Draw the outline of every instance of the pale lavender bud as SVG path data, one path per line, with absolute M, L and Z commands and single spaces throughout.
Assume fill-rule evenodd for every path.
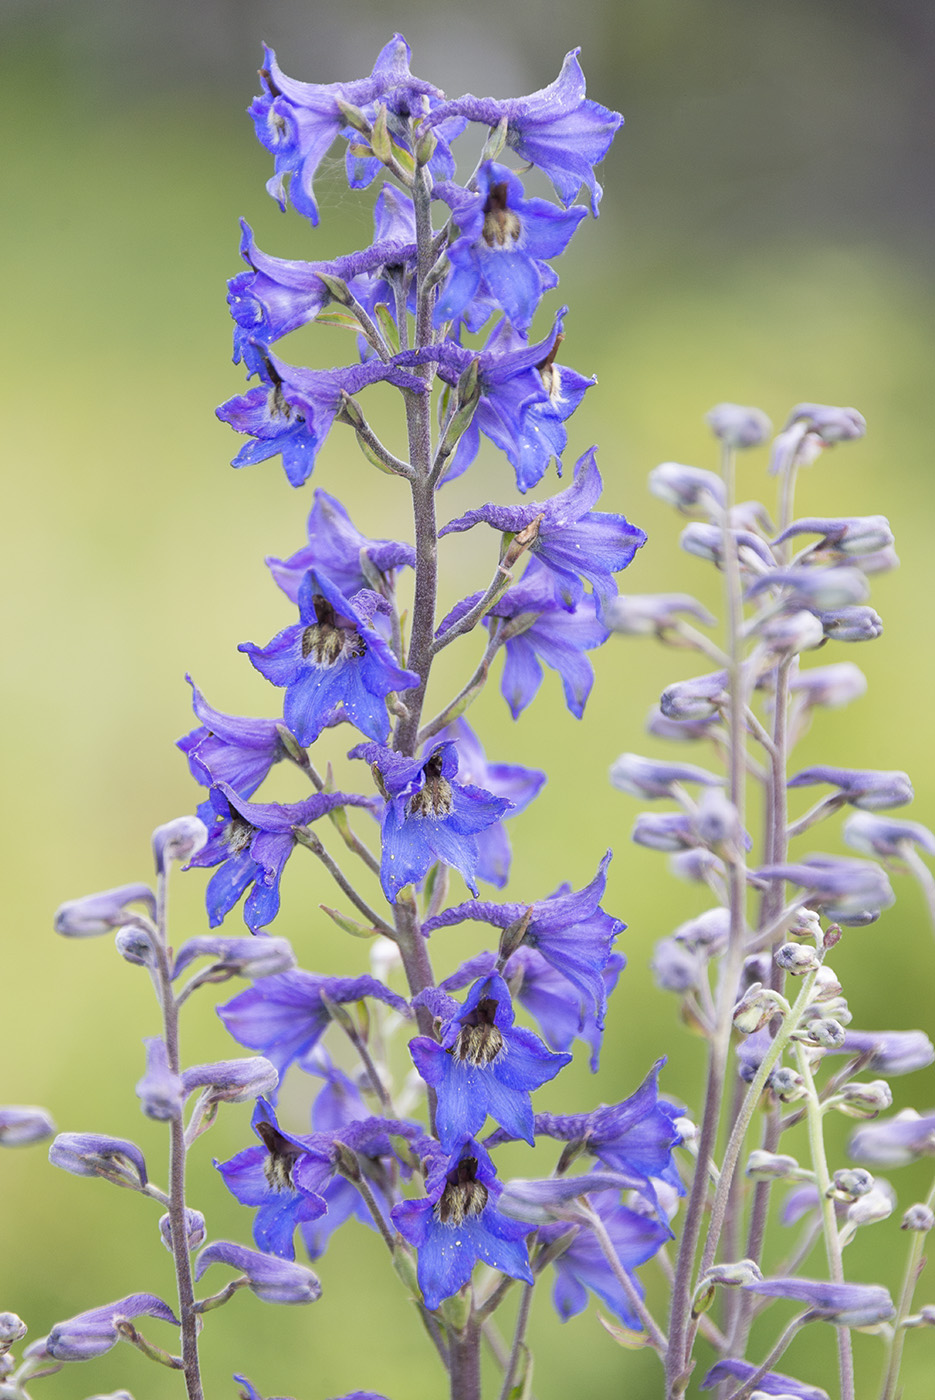
M 769 1086 L 775 1096 L 783 1103 L 791 1103 L 799 1100 L 807 1094 L 804 1080 L 798 1072 L 786 1066 L 778 1066 L 770 1075 Z
M 786 930 L 790 938 L 803 939 L 809 939 L 818 944 L 822 939 L 822 933 L 819 915 L 813 910 L 801 905 L 793 914 Z
M 868 606 L 855 606 L 820 612 L 820 616 L 826 639 L 847 642 L 860 642 L 877 639 L 883 632 L 882 620 L 873 608 Z
M 775 546 L 790 538 L 803 534 L 817 534 L 822 537 L 815 549 L 820 550 L 831 545 L 837 553 L 859 555 L 870 554 L 893 545 L 894 537 L 887 518 L 881 515 L 859 517 L 839 517 L 835 518 L 813 517 L 804 518 L 794 521 L 771 542 Z
M 855 1082 L 844 1085 L 839 1093 L 840 1102 L 836 1105 L 839 1111 L 850 1117 L 857 1118 L 873 1118 L 893 1105 L 892 1091 L 886 1080 L 880 1079 L 875 1081 Z M 833 1053 L 842 1053 L 847 1036 L 841 1046 L 833 1047 Z
M 733 1011 L 733 1025 L 743 1035 L 751 1035 L 763 1029 L 776 1014 L 783 1009 L 783 1002 L 778 994 L 757 982 L 752 985 L 737 1002 Z
M 793 1226 L 806 1216 L 820 1210 L 821 1202 L 817 1186 L 813 1183 L 802 1183 L 789 1191 L 784 1200 L 780 1215 L 781 1223 L 786 1226 Z
M 774 656 L 791 656 L 817 647 L 824 642 L 824 631 L 821 623 L 814 613 L 806 610 L 798 610 L 793 612 L 779 614 L 768 618 L 757 630 L 762 645 Z
M 821 1004 L 833 1002 L 840 997 L 842 990 L 842 984 L 830 966 L 822 964 L 818 969 L 812 995 L 814 1003 Z
M 856 1031 L 848 1030 L 840 1054 L 868 1056 L 865 1067 L 886 1076 L 903 1075 L 926 1067 L 935 1061 L 935 1047 L 927 1035 L 921 1030 L 900 1031 Z
M 869 595 L 869 584 L 860 569 L 845 566 L 815 567 L 796 566 L 788 569 L 774 569 L 771 573 L 762 575 L 746 588 L 746 595 L 748 599 L 774 588 L 790 589 L 791 600 L 801 606 L 823 610 L 846 609 L 851 605 L 862 604 Z
M 892 545 L 869 553 L 860 555 L 857 561 L 862 572 L 868 576 L 892 571 L 900 567 L 900 559 Z
M 42 1141 L 54 1134 L 56 1130 L 54 1123 L 46 1110 L 38 1106 L 0 1105 L 0 1145 L 7 1147 L 12 1146 L 23 1146 Z
M 665 717 L 675 720 L 705 720 L 716 716 L 727 705 L 729 698 L 727 687 L 728 683 L 726 670 L 675 683 L 666 688 L 660 698 L 660 709 Z
M 145 1115 L 157 1121 L 168 1121 L 181 1115 L 183 1097 L 182 1082 L 178 1074 L 169 1068 L 167 1048 L 161 1037 L 149 1037 L 142 1040 L 146 1050 L 146 1071 L 135 1087 L 135 1093 L 140 1100 Z
M 851 1203 L 872 1191 L 875 1183 L 872 1174 L 863 1168 L 849 1168 L 836 1170 L 832 1179 L 832 1189 L 827 1193 L 835 1199 Z
M 197 1258 L 195 1269 L 196 1280 L 200 1280 L 207 1268 L 216 1263 L 222 1263 L 238 1270 L 246 1276 L 247 1285 L 258 1298 L 271 1303 L 294 1304 L 312 1303 L 321 1296 L 321 1283 L 312 1271 L 291 1261 L 255 1251 L 230 1242 L 216 1241 L 208 1245 Z
M 816 765 L 801 771 L 788 780 L 787 787 L 796 788 L 817 784 L 828 784 L 837 788 L 840 800 L 863 810 L 870 811 L 904 805 L 912 801 L 914 794 L 911 782 L 907 774 L 901 771 L 847 769 L 826 765 Z
M 833 1283 L 827 1281 L 780 1277 L 744 1285 L 748 1291 L 767 1297 L 787 1298 L 805 1304 L 816 1318 L 841 1326 L 856 1327 L 872 1326 L 894 1317 L 895 1309 L 887 1290 L 881 1286 L 861 1284 Z
M 206 1228 L 204 1215 L 196 1209 L 186 1208 L 185 1213 L 185 1227 L 187 1248 L 189 1252 L 193 1252 L 204 1244 L 206 1237 Z M 162 1241 L 169 1252 L 173 1253 L 173 1248 L 170 1215 L 166 1213 L 160 1218 L 159 1228 Z
M 829 1017 L 816 1017 L 805 1024 L 800 1031 L 796 1033 L 796 1037 L 811 1045 L 824 1049 L 831 1049 L 838 1048 L 844 1043 L 845 1029 L 836 1019 Z
M 856 1226 L 879 1222 L 889 1217 L 894 1211 L 896 1204 L 896 1195 L 890 1183 L 878 1178 L 874 1183 L 873 1188 L 854 1202 L 847 1211 L 847 1221 Z
M 770 981 L 771 969 L 771 961 L 769 953 L 763 952 L 749 955 L 743 961 L 738 991 L 742 992 L 757 983 L 768 985 Z
M 669 719 L 657 705 L 650 712 L 645 724 L 646 732 L 655 737 L 676 742 L 691 742 L 709 738 L 720 723 L 720 716 L 717 712 L 702 719 L 684 720 Z
M 769 1371 L 760 1380 L 756 1389 L 750 1392 L 749 1400 L 829 1400 L 827 1392 L 819 1387 L 803 1383 L 779 1372 Z M 757 1372 L 758 1367 L 752 1363 L 734 1358 L 725 1358 L 715 1364 L 703 1379 L 700 1390 L 709 1390 L 728 1382 L 745 1382 Z M 731 1384 L 731 1391 L 737 1388 Z
M 745 1259 L 731 1263 L 716 1264 L 706 1271 L 699 1281 L 692 1299 L 692 1316 L 696 1317 L 709 1310 L 714 1300 L 718 1287 L 738 1287 L 762 1278 L 762 1272 L 753 1260 Z
M 132 925 L 128 925 L 118 930 L 115 939 L 115 945 L 118 951 L 125 960 L 134 965 L 155 967 L 157 959 L 155 935 L 143 928 Z
M 786 1180 L 799 1178 L 802 1170 L 797 1160 L 792 1155 L 775 1153 L 760 1149 L 756 1149 L 751 1152 L 744 1170 L 747 1177 L 753 1181 Z
M 827 917 L 841 924 L 858 925 L 873 921 L 883 909 L 893 904 L 895 897 L 884 871 L 871 862 L 837 856 L 813 855 L 800 862 L 760 867 L 756 874 L 761 880 L 784 879 L 809 891 L 809 902 L 823 909 Z
M 229 976 L 239 975 L 256 979 L 291 970 L 297 966 L 294 952 L 288 939 L 261 934 L 229 937 L 209 935 L 197 936 L 184 943 L 176 956 L 172 971 L 173 980 L 191 963 L 201 957 L 208 957 Z
M 848 845 L 868 855 L 884 858 L 902 858 L 906 844 L 914 845 L 928 855 L 935 856 L 935 835 L 920 823 L 871 815 L 865 812 L 856 812 L 849 816 L 842 829 L 843 838 Z
M 703 883 L 715 877 L 723 877 L 725 870 L 723 862 L 712 852 L 703 847 L 676 852 L 670 856 L 669 867 L 673 875 L 685 881 Z
M 545 1179 L 511 1179 L 505 1183 L 497 1205 L 498 1210 L 509 1217 L 536 1225 L 548 1224 L 553 1221 L 580 1217 L 580 1210 L 576 1212 L 574 1203 L 581 1197 L 597 1191 L 619 1191 L 633 1186 L 633 1177 L 629 1174 L 603 1170 L 576 1176 L 553 1177 Z
M 921 1116 L 915 1110 L 907 1109 L 890 1119 L 865 1124 L 853 1134 L 848 1145 L 848 1153 L 855 1160 L 874 1166 L 903 1166 L 921 1157 L 935 1155 L 935 1111 Z
M 744 837 L 737 809 L 721 789 L 707 789 L 702 795 L 693 818 L 694 829 L 699 842 L 713 849 L 728 845 L 739 849 L 742 843 L 749 849 L 750 839 Z
M 677 852 L 696 845 L 697 841 L 693 829 L 692 820 L 687 813 L 678 812 L 674 813 L 642 813 L 637 816 L 630 838 L 634 843 L 665 852 Z
M 619 595 L 604 605 L 603 621 L 611 630 L 626 635 L 660 635 L 669 629 L 677 628 L 680 615 L 692 618 L 707 626 L 713 626 L 716 620 L 699 602 L 689 595 L 680 593 L 667 594 Z
M 691 948 L 704 949 L 709 955 L 716 953 L 725 947 L 729 938 L 730 915 L 729 910 L 723 906 L 717 906 L 681 924 L 674 930 L 673 937 L 679 942 Z
M 697 951 L 688 948 L 672 937 L 657 942 L 650 966 L 658 986 L 663 990 L 683 994 L 699 986 L 704 975 L 705 960 Z
M 916 1203 L 906 1211 L 901 1224 L 901 1229 L 923 1233 L 929 1233 L 935 1226 L 935 1214 L 925 1203 Z
M 134 916 L 127 906 L 138 903 L 144 904 L 150 917 L 154 919 L 156 910 L 155 897 L 149 887 L 140 883 L 126 885 L 66 902 L 59 907 L 54 917 L 54 931 L 69 937 L 85 937 L 103 934 L 131 922 Z
M 181 1082 L 185 1097 L 198 1088 L 208 1090 L 208 1102 L 240 1102 L 270 1095 L 275 1092 L 280 1078 L 275 1066 L 261 1055 L 194 1066 L 182 1071 Z
M 745 449 L 759 446 L 767 440 L 773 430 L 768 416 L 759 409 L 725 402 L 716 405 L 704 416 L 715 436 L 728 445 L 738 449 Z
M 724 535 L 721 526 L 699 521 L 686 525 L 680 536 L 680 546 L 685 552 L 715 564 L 722 569 L 724 565 Z M 730 529 L 734 551 L 741 565 L 757 573 L 765 569 L 775 569 L 775 559 L 768 545 L 756 534 L 748 530 Z
M 819 968 L 821 964 L 820 959 L 815 949 L 807 945 L 788 943 L 781 946 L 774 955 L 777 965 L 787 972 L 794 976 L 802 976 Z
M 829 444 L 863 437 L 866 432 L 866 421 L 855 408 L 801 403 L 792 408 L 783 431 L 798 423 L 804 423 L 809 433 L 816 434 L 824 443 Z
M 178 1321 L 167 1304 L 154 1295 L 145 1293 L 130 1296 L 56 1324 L 47 1337 L 45 1347 L 47 1354 L 59 1361 L 82 1361 L 102 1355 L 116 1345 L 119 1339 L 118 1322 L 131 1321 L 141 1316 L 155 1317 L 179 1326 Z
M 708 786 L 718 786 L 723 784 L 723 778 L 695 765 L 652 760 L 628 752 L 619 756 L 611 766 L 609 774 L 611 784 L 620 790 L 635 796 L 651 799 L 674 797 L 676 784 L 696 783 Z
M 711 514 L 723 509 L 725 502 L 725 488 L 721 478 L 709 471 L 673 462 L 664 462 L 650 472 L 648 480 L 651 493 L 679 510 L 683 514 Z
M 28 1328 L 17 1315 L 11 1312 L 0 1312 L 0 1349 L 7 1349 L 27 1335 Z
M 843 662 L 821 667 L 814 667 L 800 673 L 792 679 L 790 690 L 803 698 L 808 705 L 835 708 L 845 705 L 865 694 L 867 689 L 867 680 L 855 663 Z
M 821 439 L 817 435 L 809 434 L 806 423 L 796 421 L 776 435 L 772 445 L 768 473 L 772 476 L 787 470 L 794 464 L 805 466 L 811 465 L 820 453 L 823 446 Z
M 201 850 L 207 842 L 208 835 L 207 826 L 196 816 L 183 816 L 155 828 L 152 837 L 152 845 L 157 873 L 164 874 L 172 861 L 187 861 Z
M 49 1149 L 49 1160 L 51 1164 L 78 1176 L 100 1176 L 118 1185 L 137 1190 L 144 1188 L 148 1181 L 145 1159 L 140 1149 L 131 1141 L 98 1134 L 64 1133 L 56 1137 Z

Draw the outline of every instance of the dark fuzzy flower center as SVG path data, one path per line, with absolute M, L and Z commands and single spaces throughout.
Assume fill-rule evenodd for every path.
M 564 334 L 558 334 L 555 339 L 555 343 L 544 360 L 537 365 L 538 370 L 545 390 L 553 404 L 557 403 L 561 397 L 561 370 L 555 363 L 559 348 L 564 338 Z
M 445 817 L 451 813 L 453 806 L 453 793 L 450 785 L 441 772 L 441 752 L 432 755 L 423 768 L 424 778 L 424 786 L 411 796 L 407 805 L 407 816 L 416 816 Z
M 229 820 L 225 825 L 222 840 L 227 847 L 231 856 L 236 856 L 249 848 L 257 829 L 231 807 Z
M 489 247 L 503 247 L 519 238 L 522 226 L 518 215 L 507 207 L 508 189 L 506 182 L 499 182 L 490 188 L 484 208 L 483 238 Z
M 474 1157 L 461 1160 L 453 1171 L 448 1174 L 445 1187 L 441 1197 L 435 1207 L 435 1214 L 440 1223 L 458 1226 L 467 1218 L 480 1215 L 488 1202 L 488 1190 L 476 1177 L 477 1161 Z
M 351 658 L 364 656 L 366 649 L 364 641 L 354 629 L 339 625 L 333 608 L 322 595 L 317 594 L 312 597 L 317 621 L 306 627 L 302 633 L 301 648 L 303 659 L 313 658 L 315 663 L 324 667 L 331 667 L 343 656 Z
M 504 1049 L 503 1035 L 494 1022 L 498 1003 L 494 998 L 482 998 L 474 1010 L 463 1018 L 461 1030 L 451 1052 L 457 1060 L 481 1067 L 490 1064 Z
M 264 1175 L 271 1190 L 278 1192 L 294 1192 L 293 1171 L 296 1159 L 301 1155 L 301 1150 L 285 1138 L 273 1125 L 266 1122 L 261 1122 L 256 1125 L 256 1129 L 268 1151 L 268 1156 L 263 1165 Z

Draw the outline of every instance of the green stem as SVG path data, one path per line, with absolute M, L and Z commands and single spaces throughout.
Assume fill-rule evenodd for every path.
M 892 1331 L 886 1347 L 884 1376 L 880 1400 L 895 1400 L 906 1333 L 905 1322 L 911 1311 L 914 1293 L 924 1263 L 923 1254 L 926 1232 L 917 1229 L 912 1235 L 895 1318 L 891 1325 Z M 935 1201 L 935 1180 L 924 1203 L 931 1210 Z

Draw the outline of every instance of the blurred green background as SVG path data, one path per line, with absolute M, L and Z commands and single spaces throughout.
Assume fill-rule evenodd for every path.
M 801 760 L 911 770 L 918 795 L 909 816 L 935 824 L 935 767 L 931 753 L 932 433 L 932 10 L 923 0 L 621 1 L 615 5 L 357 4 L 351 11 L 305 3 L 6 0 L 0 19 L 4 168 L 5 667 L 3 684 L 5 916 L 3 963 L 3 1101 L 48 1105 L 60 1128 L 135 1137 L 161 1181 L 165 1133 L 140 1115 L 131 1087 L 143 1069 L 141 1038 L 158 1030 L 144 975 L 117 960 L 110 941 L 56 942 L 50 916 L 62 899 L 147 876 L 149 830 L 193 805 L 196 793 L 172 741 L 191 726 L 186 669 L 222 710 L 272 713 L 270 690 L 235 649 L 241 639 L 264 641 L 292 618 L 261 560 L 299 547 L 313 485 L 340 495 L 365 533 L 407 531 L 405 490 L 371 470 L 336 428 L 308 488 L 293 493 L 275 461 L 234 475 L 225 465 L 238 444 L 212 411 L 243 383 L 231 365 L 223 283 L 239 267 L 237 216 L 248 216 L 264 249 L 283 256 L 325 257 L 369 239 L 369 200 L 348 195 L 336 161 L 320 183 L 322 226 L 313 235 L 294 214 L 283 219 L 262 189 L 270 164 L 245 117 L 262 37 L 275 45 L 286 72 L 318 82 L 363 75 L 395 28 L 413 44 L 413 69 L 453 92 L 526 93 L 552 80 L 567 49 L 581 43 L 590 93 L 628 118 L 605 168 L 602 218 L 581 228 L 547 309 L 568 302 L 566 362 L 600 380 L 573 421 L 567 464 L 596 440 L 609 509 L 624 511 L 651 535 L 623 585 L 631 591 L 688 590 L 717 608 L 718 576 L 677 549 L 678 521 L 645 490 L 646 472 L 663 458 L 717 466 L 702 414 L 719 399 L 759 404 L 777 421 L 800 399 L 858 406 L 870 424 L 867 440 L 829 452 L 801 483 L 800 514 L 887 513 L 904 566 L 873 586 L 887 629 L 875 646 L 825 652 L 818 660 L 857 660 L 871 689 L 852 709 L 818 718 Z M 544 1094 L 557 1111 L 629 1094 L 658 1055 L 667 1054 L 666 1091 L 698 1104 L 703 1054 L 646 968 L 654 941 L 709 903 L 701 891 L 668 879 L 663 860 L 627 842 L 637 804 L 608 788 L 605 769 L 621 749 L 662 755 L 641 725 L 661 687 L 695 669 L 689 656 L 614 637 L 596 658 L 597 682 L 582 724 L 567 715 L 554 674 L 515 727 L 494 685 L 471 713 L 491 756 L 547 766 L 551 781 L 532 811 L 514 824 L 514 898 L 538 898 L 562 879 L 585 883 L 608 844 L 616 849 L 606 905 L 630 924 L 620 943 L 631 961 L 614 1001 L 598 1080 L 579 1062 Z M 208 1396 L 233 1395 L 232 1372 L 246 1372 L 263 1392 L 316 1400 L 366 1386 L 401 1400 L 441 1396 L 443 1379 L 375 1238 L 351 1224 L 319 1265 L 325 1296 L 310 1310 L 273 1309 L 244 1294 L 211 1317 L 203 1341 Z M 137 1290 L 172 1296 L 171 1261 L 156 1239 L 158 1210 L 132 1195 L 50 1170 L 42 1147 L 0 1155 L 0 1307 L 20 1312 L 38 1337 L 57 1319 Z M 913 886 L 897 878 L 898 905 L 873 928 L 848 934 L 834 960 L 859 1027 L 934 1026 L 935 947 Z M 542 1288 L 532 1326 L 538 1396 L 651 1397 L 660 1391 L 654 1360 L 619 1351 L 589 1312 L 560 1328 Z M 289 870 L 278 932 L 293 938 L 303 964 L 322 971 L 365 971 L 365 945 L 345 945 L 316 909 L 333 892 L 300 856 Z M 211 1236 L 249 1240 L 250 1216 L 227 1196 L 209 1164 L 246 1144 L 249 1112 L 233 1108 L 193 1153 L 190 1200 L 205 1210 Z M 36 1385 L 36 1395 L 73 1400 L 126 1385 L 139 1399 L 179 1395 L 179 1381 L 124 1347 Z M 848 1249 L 848 1275 L 896 1287 L 905 1245 L 896 1214 Z M 513 499 L 510 470 L 490 450 L 442 502 L 443 517 L 481 499 Z M 789 1351 L 788 1370 L 834 1390 L 832 1330 L 814 1327 Z M 183 1028 L 188 1062 L 234 1053 L 203 992 Z M 489 578 L 491 540 L 454 545 L 445 603 Z M 205 930 L 201 875 L 185 875 L 173 890 L 174 942 Z M 914 1333 L 908 1344 L 906 1396 L 925 1395 L 930 1340 Z M 433 952 L 444 971 L 481 945 L 478 930 L 440 937 Z M 322 365 L 349 355 L 337 332 L 318 331 L 298 341 Z M 930 1073 L 895 1083 L 898 1103 L 930 1107 L 935 1089 Z M 857 1337 L 858 1376 L 875 1395 L 879 1341 Z M 741 496 L 769 493 L 762 453 L 741 463 Z M 903 1205 L 928 1189 L 922 1168 L 894 1174 Z M 473 662 L 475 640 L 445 653 L 449 686 Z M 509 1168 L 527 1176 L 551 1169 L 522 1150 Z M 842 1164 L 846 1127 L 832 1126 L 832 1164 Z M 651 1301 L 664 1311 L 665 1287 L 647 1270 Z M 837 823 L 813 845 L 838 849 Z

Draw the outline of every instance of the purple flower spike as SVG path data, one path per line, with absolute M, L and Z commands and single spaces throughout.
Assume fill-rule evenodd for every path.
M 780 1373 L 769 1371 L 756 1382 L 756 1391 L 766 1396 L 775 1396 L 785 1400 L 828 1400 L 828 1393 L 819 1387 L 806 1384 Z M 699 1389 L 708 1390 L 731 1381 L 743 1382 L 756 1373 L 758 1369 L 754 1364 L 743 1360 L 729 1358 L 720 1361 L 708 1371 Z
M 128 1296 L 109 1304 L 83 1313 L 53 1326 L 46 1340 L 45 1349 L 48 1355 L 61 1362 L 87 1360 L 104 1354 L 120 1341 L 117 1325 L 120 1321 L 132 1321 L 141 1316 L 155 1317 L 180 1327 L 179 1322 L 167 1304 L 153 1294 L 142 1293 Z
M 908 774 L 900 771 L 860 770 L 841 768 L 825 765 L 817 765 L 801 771 L 788 780 L 787 787 L 794 788 L 817 784 L 829 784 L 837 787 L 839 801 L 867 811 L 900 806 L 912 801 L 914 794 Z
M 220 781 L 227 782 L 243 798 L 250 798 L 267 776 L 272 766 L 286 756 L 277 721 L 270 719 L 252 719 L 224 714 L 210 707 L 188 674 L 187 679 L 193 690 L 193 709 L 201 725 L 177 741 L 176 745 L 187 757 L 192 775 L 198 783 L 209 787 Z
M 2 1105 L 0 1109 L 0 1145 L 5 1147 L 27 1145 L 45 1140 L 55 1134 L 55 1124 L 45 1109 L 33 1106 Z
M 285 688 L 284 720 L 300 745 L 306 746 L 319 737 L 339 706 L 360 731 L 377 742 L 384 742 L 390 734 L 386 698 L 391 692 L 409 690 L 418 684 L 418 675 L 399 667 L 390 649 L 373 625 L 375 612 L 387 604 L 378 594 L 363 590 L 349 599 L 328 579 L 327 574 L 306 573 L 299 591 L 300 622 L 281 631 L 264 649 L 248 642 L 240 645 L 255 667 L 273 684 Z
M 264 979 L 216 1009 L 230 1035 L 241 1044 L 261 1052 L 277 1069 L 281 1077 L 292 1062 L 297 1060 L 301 1068 L 313 1073 L 319 1068 L 314 1053 L 318 1042 L 330 1023 L 330 1016 L 322 1000 L 322 992 L 333 1002 L 347 1004 L 373 996 L 408 1018 L 411 1013 L 405 1000 L 368 975 L 352 978 L 324 977 L 299 969 Z
M 100 1176 L 116 1184 L 136 1190 L 142 1190 L 148 1183 L 146 1164 L 142 1152 L 133 1142 L 100 1134 L 80 1133 L 63 1133 L 56 1137 L 49 1149 L 49 1160 L 51 1164 L 78 1176 Z
M 935 1111 L 920 1115 L 914 1110 L 908 1109 L 892 1117 L 865 1124 L 853 1134 L 848 1145 L 848 1153 L 855 1160 L 872 1167 L 892 1167 L 906 1165 L 922 1157 L 935 1155 Z
M 717 516 L 724 507 L 726 499 L 723 481 L 713 472 L 674 462 L 667 462 L 659 465 L 650 472 L 648 482 L 651 493 L 687 515 Z
M 623 922 L 607 914 L 599 905 L 606 886 L 606 871 L 612 854 L 609 850 L 602 860 L 595 878 L 580 891 L 573 891 L 565 883 L 549 897 L 529 905 L 518 903 L 495 904 L 484 901 L 468 902 L 451 908 L 424 922 L 422 931 L 427 936 L 441 928 L 458 924 L 468 919 L 482 921 L 504 930 L 528 914 L 529 920 L 521 945 L 533 948 L 564 977 L 583 993 L 594 1013 L 597 1026 L 603 1028 L 607 991 L 604 975 L 613 955 L 613 940 L 627 927 Z
M 210 790 L 208 803 L 202 804 L 201 813 L 210 824 L 208 844 L 184 868 L 220 866 L 207 885 L 206 901 L 211 927 L 217 927 L 250 885 L 254 886 L 244 906 L 244 919 L 253 934 L 271 924 L 280 907 L 279 885 L 283 869 L 296 844 L 295 830 L 344 805 L 368 806 L 367 798 L 339 793 L 320 793 L 295 804 L 253 803 L 241 799 L 229 785 L 222 782 Z
M 478 894 L 475 877 L 480 856 L 477 835 L 499 822 L 512 805 L 508 798 L 496 797 L 481 788 L 454 781 L 459 768 L 457 744 L 450 742 L 435 743 L 427 759 L 408 759 L 379 744 L 360 744 L 350 751 L 349 757 L 368 760 L 381 782 L 386 798 L 382 823 L 381 883 L 386 897 L 392 904 L 406 885 L 419 882 L 436 859 L 459 871 L 474 895 Z
M 544 200 L 525 198 L 521 180 L 506 167 L 489 160 L 482 163 L 476 175 L 477 195 L 457 190 L 454 212 L 460 234 L 447 249 L 452 268 L 448 282 L 442 289 L 433 314 L 436 326 L 461 317 L 476 297 L 496 303 L 516 329 L 527 330 L 544 291 L 553 281 L 540 273 L 540 264 L 563 253 L 586 211 L 580 206 L 564 210 Z
M 289 940 L 265 935 L 260 939 L 247 936 L 230 937 L 202 935 L 188 940 L 180 949 L 173 964 L 172 975 L 173 981 L 194 961 L 202 957 L 210 958 L 214 965 L 210 972 L 229 976 L 243 976 L 255 979 L 291 970 L 297 965 L 295 955 Z
M 465 531 L 482 522 L 510 535 L 532 534 L 530 551 L 555 577 L 561 599 L 570 610 L 581 600 L 584 592 L 582 580 L 590 582 L 602 603 L 617 595 L 614 574 L 627 567 L 646 539 L 645 532 L 632 525 L 621 515 L 593 511 L 602 490 L 602 482 L 592 447 L 576 462 L 574 485 L 545 502 L 529 502 L 519 506 L 485 506 L 468 512 L 443 527 L 439 534 Z
M 279 1127 L 274 1111 L 265 1099 L 259 1098 L 252 1119 L 252 1126 L 262 1145 L 245 1149 L 225 1163 L 215 1163 L 228 1188 L 240 1203 L 257 1209 L 253 1230 L 254 1240 L 261 1250 L 290 1260 L 294 1258 L 293 1234 L 300 1224 L 318 1218 L 326 1212 L 327 1204 L 320 1193 L 331 1172 L 330 1157 L 313 1140 L 286 1133 Z
M 935 1061 L 935 1047 L 927 1035 L 921 1030 L 876 1032 L 845 1029 L 844 1044 L 828 1051 L 832 1054 L 861 1055 L 870 1055 L 864 1068 L 887 1077 L 909 1073 L 927 1067 Z
M 181 1078 L 183 1091 L 186 1096 L 198 1089 L 205 1093 L 209 1103 L 228 1102 L 240 1102 L 276 1093 L 279 1077 L 277 1071 L 270 1061 L 260 1056 L 215 1062 L 190 1067 L 183 1071 Z
M 907 846 L 914 846 L 929 856 L 935 856 L 935 835 L 920 823 L 877 816 L 867 812 L 854 812 L 843 825 L 842 832 L 843 838 L 848 845 L 864 854 L 885 859 L 903 859 Z
M 405 1201 L 393 1208 L 391 1217 L 400 1234 L 418 1250 L 418 1282 L 427 1308 L 433 1311 L 468 1282 L 478 1259 L 510 1277 L 529 1283 L 533 1282 L 525 1240 L 531 1226 L 504 1216 L 497 1207 L 502 1190 L 489 1156 L 481 1145 L 471 1138 L 448 1158 L 434 1165 L 426 1181 L 427 1199 Z
M 307 522 L 308 543 L 285 561 L 270 557 L 266 561 L 275 581 L 291 600 L 297 603 L 303 577 L 311 569 L 324 573 L 336 588 L 348 598 L 363 589 L 373 587 L 374 573 L 391 579 L 398 567 L 415 567 L 415 553 L 411 544 L 369 539 L 357 530 L 340 501 L 319 489 L 314 492 L 314 503 Z
M 170 1070 L 166 1045 L 161 1037 L 150 1037 L 143 1040 L 146 1049 L 146 1072 L 135 1088 L 136 1095 L 141 1101 L 143 1112 L 149 1117 L 157 1121 L 167 1121 L 180 1116 L 184 1094 L 180 1076 Z
M 529 96 L 504 100 L 466 96 L 439 105 L 429 122 L 436 123 L 450 116 L 460 116 L 495 127 L 506 118 L 506 144 L 523 159 L 539 167 L 549 177 L 565 206 L 574 201 L 582 184 L 590 190 L 592 214 L 597 214 L 602 191 L 594 175 L 594 166 L 603 159 L 624 117 L 585 97 L 585 79 L 578 60 L 579 48 L 567 53 L 560 73 L 554 82 Z
M 746 1291 L 764 1296 L 790 1299 L 805 1304 L 817 1319 L 848 1327 L 870 1327 L 894 1317 L 896 1311 L 887 1289 L 874 1285 L 838 1283 L 797 1278 L 769 1278 L 743 1285 Z
M 291 1261 L 254 1251 L 234 1243 L 223 1241 L 214 1241 L 199 1254 L 195 1266 L 195 1278 L 200 1280 L 207 1268 L 218 1262 L 236 1269 L 246 1276 L 247 1286 L 262 1301 L 281 1304 L 304 1304 L 317 1301 L 321 1294 L 321 1285 L 316 1275 L 309 1269 Z
M 552 1078 L 571 1060 L 571 1055 L 552 1053 L 532 1032 L 514 1026 L 514 1014 L 508 989 L 501 976 L 494 974 L 476 983 L 461 1008 L 454 1003 L 452 1013 L 441 1024 L 438 1041 L 420 1035 L 410 1042 L 410 1052 L 421 1078 L 437 1092 L 438 1104 L 436 1131 L 444 1151 L 449 1152 L 479 1131 L 488 1115 L 515 1137 L 534 1145 L 531 1092 Z
M 619 1281 L 613 1273 L 593 1232 L 584 1226 L 567 1249 L 554 1261 L 556 1276 L 553 1292 L 553 1302 L 560 1319 L 565 1321 L 583 1311 L 587 1303 L 587 1292 L 592 1292 L 628 1327 L 635 1331 L 642 1331 L 642 1324 Z M 619 1204 L 618 1192 L 598 1195 L 592 1204 L 601 1218 L 622 1266 L 629 1275 L 639 1296 L 643 1297 L 644 1289 L 632 1271 L 653 1257 L 672 1236 L 668 1226 Z M 541 1227 L 538 1236 L 540 1243 L 548 1244 L 558 1239 L 568 1228 L 563 1222 Z
M 54 931 L 69 937 L 88 937 L 106 933 L 137 920 L 140 916 L 128 907 L 134 904 L 143 904 L 150 918 L 155 918 L 156 907 L 155 896 L 145 884 L 135 883 L 69 901 L 61 905 L 54 916 Z

